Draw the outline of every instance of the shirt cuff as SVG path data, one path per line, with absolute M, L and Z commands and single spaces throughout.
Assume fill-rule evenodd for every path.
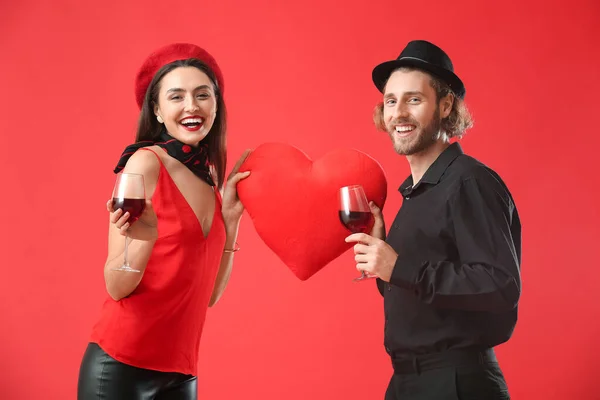
M 396 262 L 390 279 L 390 283 L 396 286 L 407 289 L 412 290 L 416 288 L 416 284 L 419 271 L 414 265 L 416 264 L 404 259 L 399 256 Z

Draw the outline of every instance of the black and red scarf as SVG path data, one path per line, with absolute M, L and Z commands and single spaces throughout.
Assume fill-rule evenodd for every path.
M 157 141 L 141 141 L 127 146 L 123 152 L 113 173 L 119 173 L 125 166 L 128 160 L 139 148 L 151 146 L 155 145 L 165 149 L 168 154 L 188 167 L 193 173 L 211 186 L 215 186 L 210 170 L 210 164 L 208 156 L 208 145 L 200 143 L 196 148 L 183 143 L 172 137 L 168 133 L 163 132 Z

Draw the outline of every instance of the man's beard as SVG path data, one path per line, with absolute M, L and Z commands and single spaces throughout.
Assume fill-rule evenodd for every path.
M 414 120 L 400 119 L 392 120 L 387 127 L 389 135 L 393 142 L 395 150 L 398 154 L 407 156 L 419 153 L 427 149 L 435 143 L 439 138 L 441 124 L 440 111 L 437 107 L 432 118 L 428 125 L 422 128 Z M 396 138 L 395 131 L 394 125 L 398 124 L 411 124 L 416 126 L 415 132 L 406 138 Z

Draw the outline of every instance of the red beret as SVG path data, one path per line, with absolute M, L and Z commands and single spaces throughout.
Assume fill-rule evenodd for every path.
M 193 44 L 183 43 L 175 43 L 162 47 L 154 52 L 144 61 L 137 74 L 135 82 L 135 93 L 137 104 L 141 110 L 147 89 L 155 74 L 165 65 L 178 60 L 183 60 L 191 58 L 196 58 L 208 65 L 215 75 L 221 94 L 223 94 L 224 86 L 222 73 L 215 59 L 205 50 Z

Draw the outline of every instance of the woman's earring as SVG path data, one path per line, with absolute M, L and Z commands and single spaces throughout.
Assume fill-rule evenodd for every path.
M 159 116 L 157 116 L 157 121 L 162 124 L 163 123 L 164 123 L 163 119 Z

